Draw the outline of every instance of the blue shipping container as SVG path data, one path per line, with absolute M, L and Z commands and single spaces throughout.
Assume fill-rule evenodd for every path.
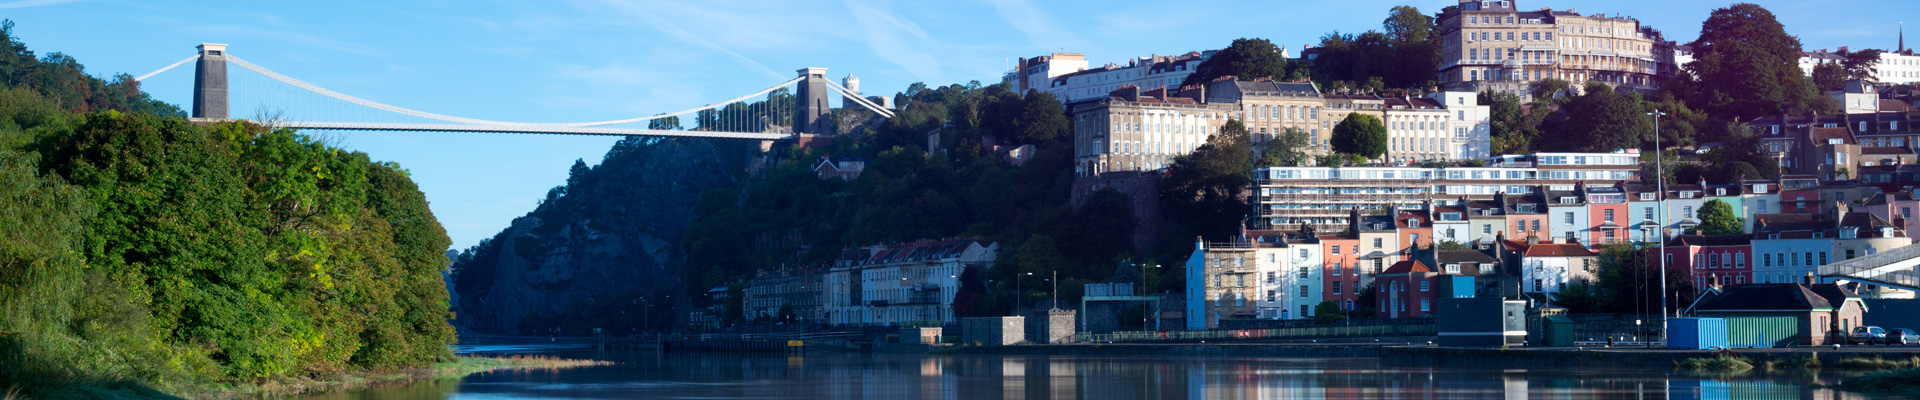
M 1475 289 L 1475 277 L 1471 276 L 1453 276 L 1450 285 L 1451 293 L 1449 293 L 1452 298 L 1471 298 L 1476 296 Z
M 1722 318 L 1669 318 L 1668 323 L 1668 348 L 1703 350 L 1728 347 L 1728 338 L 1727 321 Z

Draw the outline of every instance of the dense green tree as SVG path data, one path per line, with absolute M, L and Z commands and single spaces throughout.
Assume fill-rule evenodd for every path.
M 1041 92 L 1036 89 L 1031 89 L 1020 101 L 1020 114 L 1012 116 L 1001 116 L 996 120 L 1009 121 L 1010 137 L 1022 144 L 1041 144 L 1061 139 L 1067 136 L 1070 126 L 1064 107 L 1051 93 Z
M 1491 154 L 1497 155 L 1527 153 L 1539 126 L 1529 124 L 1530 119 L 1518 96 L 1512 93 L 1487 91 L 1479 94 L 1479 104 L 1489 106 Z
M 1560 144 L 1566 149 L 1590 152 L 1609 152 L 1621 149 L 1639 148 L 1645 143 L 1651 143 L 1652 118 L 1643 113 L 1637 95 L 1632 94 L 1624 95 L 1616 93 L 1604 84 L 1590 83 L 1586 89 L 1586 93 L 1571 100 L 1564 108 L 1568 116 L 1565 124 L 1560 130 L 1560 135 L 1569 139 Z
M 1133 214 L 1132 200 L 1110 186 L 1093 192 L 1076 213 L 1075 225 L 1079 227 L 1079 238 L 1071 249 L 1077 259 L 1089 261 L 1083 264 L 1084 270 L 1073 275 L 1077 277 L 1098 276 L 1096 261 L 1109 260 L 1133 253 L 1136 218 Z
M 1414 6 L 1400 5 L 1389 10 L 1389 15 L 1382 23 L 1390 48 L 1390 68 L 1382 84 L 1387 87 L 1400 88 L 1424 88 L 1432 85 L 1441 59 L 1441 46 L 1438 37 L 1438 28 L 1433 17 L 1423 14 Z
M 669 116 L 667 117 L 654 119 L 648 121 L 648 129 L 657 130 L 679 130 L 684 129 L 681 125 L 678 116 Z
M 1842 53 L 1843 59 L 1841 63 L 1849 79 L 1865 80 L 1871 82 L 1877 81 L 1873 71 L 1879 62 L 1883 50 L 1871 49 L 1855 50 Z
M 1313 61 L 1313 70 L 1321 72 L 1313 77 L 1324 87 L 1331 89 L 1339 87 L 1361 87 L 1378 92 L 1387 89 L 1411 89 L 1422 90 L 1434 84 L 1434 72 L 1439 65 L 1441 46 L 1438 39 L 1441 33 L 1436 21 L 1450 12 L 1458 13 L 1457 7 L 1449 8 L 1433 16 L 1422 14 L 1417 8 L 1402 5 L 1390 9 L 1379 31 L 1371 30 L 1356 34 L 1332 32 L 1322 36 L 1317 50 L 1319 54 Z
M 1260 158 L 1256 163 L 1255 168 L 1286 166 L 1298 166 L 1312 157 L 1308 152 L 1312 147 L 1309 134 L 1296 128 L 1288 128 L 1273 139 L 1266 142 Z
M 1628 244 L 1604 245 L 1599 252 L 1596 280 L 1591 289 L 1590 305 L 1581 305 L 1594 312 L 1659 314 L 1661 304 L 1660 277 L 1664 275 L 1668 307 L 1675 309 L 1682 308 L 1691 303 L 1696 292 L 1690 272 L 1669 266 L 1663 274 L 1659 273 L 1652 249 L 1637 249 Z
M 1843 89 L 1846 82 L 1850 77 L 1845 67 L 1835 63 L 1824 63 L 1816 65 L 1811 74 L 1811 78 L 1816 88 L 1822 91 L 1837 91 Z
M 1385 153 L 1388 139 L 1385 126 L 1379 118 L 1371 115 L 1360 113 L 1351 113 L 1334 127 L 1330 140 L 1333 151 L 1346 154 L 1358 155 L 1367 159 L 1377 159 Z
M 1532 93 L 1535 102 L 1541 102 L 1558 103 L 1564 98 L 1561 97 L 1570 93 L 1571 85 L 1568 81 L 1557 78 L 1549 78 L 1538 81 L 1532 85 Z
M 127 74 L 116 74 L 110 82 L 89 75 L 76 58 L 57 52 L 38 57 L 12 31 L 14 24 L 12 20 L 0 20 L 0 86 L 28 88 L 58 107 L 72 112 L 83 113 L 108 110 L 182 117 L 187 116 L 175 106 L 153 99 L 140 89 L 140 83 Z
M 1345 316 L 1340 308 L 1339 304 L 1333 301 L 1323 301 L 1315 306 L 1313 318 L 1316 323 L 1327 324 L 1340 321 Z
M 1704 235 L 1724 235 L 1739 234 L 1744 232 L 1742 220 L 1728 203 L 1718 199 L 1707 200 L 1700 210 L 1701 222 L 1697 229 Z
M 1695 49 L 1695 59 L 1687 68 L 1698 78 L 1698 85 L 1689 102 L 1716 116 L 1743 119 L 1808 110 L 1818 95 L 1813 85 L 1798 67 L 1802 43 L 1788 34 L 1772 13 L 1761 6 L 1749 3 L 1738 3 L 1712 12 L 1703 25 L 1698 39 L 1690 45 Z
M 1251 183 L 1252 160 L 1245 126 L 1237 120 L 1229 120 L 1204 144 L 1188 155 L 1177 157 L 1161 187 L 1161 197 L 1164 211 L 1171 221 L 1181 221 L 1182 227 L 1176 230 L 1179 234 L 1167 240 L 1184 243 L 1191 247 L 1191 237 L 1198 235 L 1214 240 L 1224 240 L 1238 232 L 1237 226 L 1244 215 L 1247 185 Z M 1168 253 L 1182 253 L 1176 250 Z
M 1278 47 L 1266 39 L 1258 38 L 1241 38 L 1235 40 L 1227 47 L 1216 53 L 1206 61 L 1197 66 L 1181 83 L 1181 88 L 1190 85 L 1207 83 L 1224 76 L 1234 76 L 1237 80 L 1248 81 L 1263 78 L 1286 77 L 1287 59 L 1281 55 Z
M 1737 123 L 1727 122 L 1719 125 L 1718 132 L 1711 135 L 1718 138 L 1722 145 L 1712 149 L 1699 157 L 1707 164 L 1715 166 L 1707 178 L 1715 182 L 1737 183 L 1740 179 L 1775 179 L 1779 176 L 1778 159 L 1762 149 L 1759 137 Z

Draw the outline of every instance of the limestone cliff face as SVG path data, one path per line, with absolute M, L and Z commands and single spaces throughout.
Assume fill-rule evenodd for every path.
M 686 256 L 683 238 L 694 217 L 694 205 L 705 191 L 738 180 L 748 142 L 679 138 L 674 139 L 629 139 L 616 144 L 602 164 L 591 169 L 577 163 L 566 186 L 554 188 L 542 204 L 499 234 L 462 254 L 454 266 L 454 288 L 458 295 L 456 324 L 474 331 L 505 334 L 545 332 L 555 320 L 604 318 L 609 307 L 596 307 L 600 301 L 679 289 Z

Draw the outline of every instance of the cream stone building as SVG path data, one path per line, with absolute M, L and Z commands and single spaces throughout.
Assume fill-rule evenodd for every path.
M 1673 54 L 1660 55 L 1661 51 L 1674 52 L 1674 46 L 1666 45 L 1659 31 L 1641 25 L 1639 21 L 1630 17 L 1603 14 L 1583 15 L 1572 10 L 1543 9 L 1524 11 L 1512 0 L 1460 0 L 1458 13 L 1436 22 L 1441 26 L 1443 47 L 1439 81 L 1448 91 L 1480 92 L 1488 90 L 1518 94 L 1526 98 L 1531 92 L 1532 84 L 1548 78 L 1559 78 L 1573 83 L 1572 87 L 1579 88 L 1582 82 L 1604 82 L 1612 86 L 1651 91 L 1658 84 L 1662 60 L 1673 62 Z

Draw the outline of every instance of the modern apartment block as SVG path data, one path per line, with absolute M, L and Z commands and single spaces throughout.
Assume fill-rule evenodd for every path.
M 1463 199 L 1491 200 L 1496 194 L 1521 195 L 1534 193 L 1543 186 L 1553 190 L 1570 190 L 1577 185 L 1612 186 L 1617 182 L 1636 180 L 1639 172 L 1638 155 L 1630 152 L 1612 153 L 1541 153 L 1532 155 L 1503 157 L 1485 167 L 1418 168 L 1412 167 L 1279 167 L 1255 169 L 1254 174 L 1254 214 L 1248 225 L 1250 229 L 1275 229 L 1308 224 L 1325 230 L 1345 228 L 1349 222 L 1349 211 L 1356 208 L 1374 210 L 1386 205 L 1403 206 L 1420 206 L 1424 204 L 1456 205 Z M 1440 223 L 1457 222 L 1444 215 L 1434 215 Z
M 1673 62 L 1673 46 L 1665 41 L 1659 31 L 1645 26 L 1631 17 L 1601 14 L 1585 15 L 1569 10 L 1540 9 L 1529 11 L 1521 9 L 1514 0 L 1460 0 L 1458 6 L 1460 12 L 1435 22 L 1440 26 L 1443 46 L 1438 81 L 1449 91 L 1479 92 L 1488 90 L 1526 95 L 1531 92 L 1531 85 L 1543 79 L 1557 78 L 1576 83 L 1593 81 L 1640 90 L 1650 90 L 1656 87 L 1662 70 L 1662 62 Z

